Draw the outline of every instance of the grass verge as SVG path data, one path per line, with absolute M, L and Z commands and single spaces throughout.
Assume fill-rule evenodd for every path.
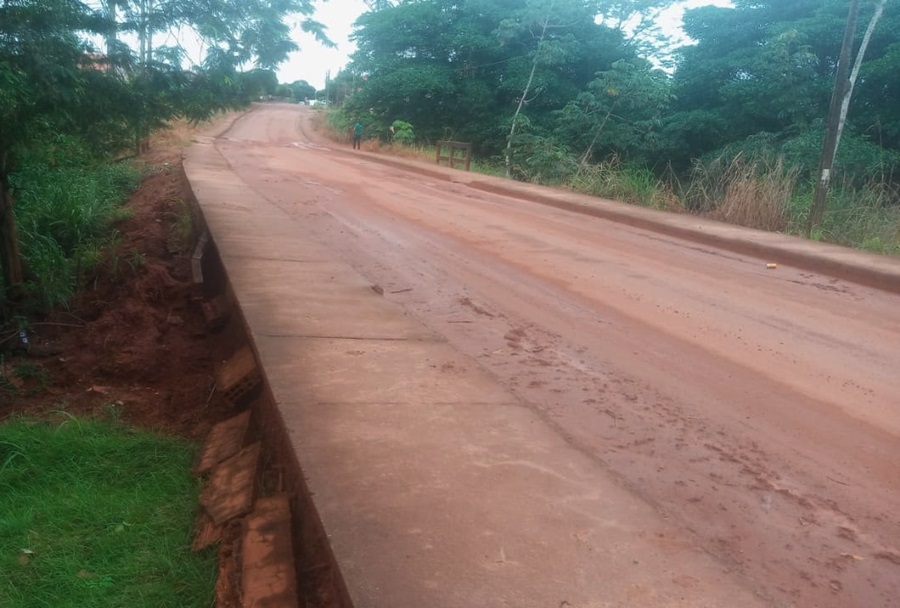
M 193 444 L 183 440 L 130 429 L 106 420 L 66 418 L 56 422 L 15 419 L 0 426 L 0 605 L 21 608 L 90 608 L 120 607 L 187 608 L 212 606 L 216 573 L 215 552 L 195 554 L 190 550 L 191 534 L 197 507 L 198 483 L 190 471 L 195 452 Z

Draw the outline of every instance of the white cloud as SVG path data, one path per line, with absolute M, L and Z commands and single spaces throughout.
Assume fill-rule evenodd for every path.
M 288 83 L 298 80 L 305 80 L 320 90 L 324 87 L 327 71 L 333 75 L 349 62 L 349 56 L 356 48 L 348 39 L 352 31 L 352 25 L 361 14 L 367 10 L 364 0 L 326 0 L 317 3 L 315 19 L 326 25 L 329 38 L 337 44 L 337 48 L 326 48 L 309 35 L 296 28 L 293 38 L 300 47 L 300 51 L 291 54 L 290 58 L 277 69 L 280 82 Z

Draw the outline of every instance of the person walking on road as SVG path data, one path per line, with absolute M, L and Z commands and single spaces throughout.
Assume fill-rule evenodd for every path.
M 364 126 L 358 121 L 353 128 L 353 149 L 360 149 L 361 145 L 361 139 L 363 132 Z

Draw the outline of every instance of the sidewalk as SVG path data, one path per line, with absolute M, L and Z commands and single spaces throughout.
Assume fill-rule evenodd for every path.
M 598 463 L 571 446 L 537 414 L 497 385 L 475 362 L 463 356 L 415 319 L 379 296 L 361 276 L 317 245 L 300 239 L 289 215 L 256 196 L 232 173 L 208 137 L 189 149 L 184 165 L 244 318 L 256 353 L 299 459 L 313 501 L 354 605 L 360 608 L 513 606 L 524 607 L 674 606 L 719 607 L 764 605 L 748 586 L 693 543 L 691 536 L 627 490 Z

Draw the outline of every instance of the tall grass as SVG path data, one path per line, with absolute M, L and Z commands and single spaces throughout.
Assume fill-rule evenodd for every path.
M 579 192 L 656 209 L 678 212 L 683 212 L 683 206 L 675 194 L 671 185 L 660 179 L 649 169 L 645 167 L 622 162 L 619 157 L 614 156 L 596 165 L 582 166 L 572 178 L 570 187 Z
M 714 218 L 728 223 L 775 232 L 785 231 L 789 224 L 789 211 L 798 176 L 796 169 L 786 167 L 781 159 L 771 160 L 761 157 L 754 158 L 738 155 L 732 158 L 721 156 L 709 162 L 695 164 L 688 187 L 682 196 L 685 206 L 692 211 L 706 214 Z
M 191 534 L 197 507 L 198 485 L 190 473 L 195 446 L 182 440 L 124 428 L 113 422 L 68 418 L 58 424 L 17 419 L 0 426 L 0 606 L 23 608 L 144 607 L 165 608 L 211 607 L 217 564 L 214 552 L 197 555 L 191 552 Z
M 854 187 L 844 184 L 837 184 L 829 193 L 826 213 L 822 224 L 815 228 L 811 236 L 813 239 L 890 255 L 900 255 L 900 188 L 887 182 L 874 180 L 863 187 Z M 791 211 L 791 232 L 798 235 L 805 235 L 813 193 L 812 186 L 801 189 L 795 196 Z
M 805 236 L 814 185 L 798 180 L 799 170 L 785 165 L 782 159 L 750 158 L 739 155 L 732 158 L 720 157 L 694 166 L 689 184 L 681 196 L 686 207 L 695 213 L 703 214 L 725 222 L 759 229 Z M 880 253 L 900 255 L 900 189 L 885 180 L 873 180 L 863 186 L 857 186 L 847 181 L 834 184 L 828 195 L 828 209 L 822 224 L 814 229 L 813 239 Z
M 46 162 L 32 162 L 24 165 L 11 179 L 16 203 L 15 210 L 21 253 L 30 273 L 28 289 L 32 302 L 40 308 L 47 309 L 65 302 L 76 292 L 78 276 L 101 261 L 102 250 L 111 235 L 114 223 L 128 216 L 121 204 L 139 182 L 140 172 L 130 164 L 50 164 Z

